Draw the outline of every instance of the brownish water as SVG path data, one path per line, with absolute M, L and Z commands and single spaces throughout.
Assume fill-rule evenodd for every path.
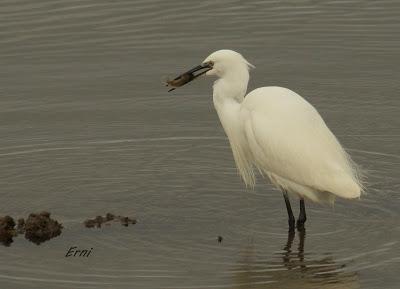
M 0 215 L 27 216 L 29 212 L 49 210 L 65 227 L 61 236 L 37 246 L 18 236 L 9 248 L 0 246 L 0 280 L 2 288 L 278 288 L 398 288 L 400 255 L 399 190 L 400 151 L 399 146 L 400 3 L 396 1 L 132 1 L 0 0 Z M 210 52 L 223 48 L 236 49 L 257 67 L 251 74 L 250 89 L 267 85 L 286 86 L 308 99 L 320 112 L 332 130 L 368 175 L 368 191 L 359 202 L 338 201 L 334 208 L 308 204 L 307 234 L 304 241 L 297 235 L 291 247 L 287 245 L 287 221 L 283 199 L 280 193 L 260 180 L 255 190 L 246 190 L 236 173 L 231 153 L 211 102 L 211 80 L 200 79 L 169 94 L 161 83 L 162 76 L 175 74 L 200 63 Z M 113 226 L 98 230 L 83 229 L 82 220 L 107 212 L 136 217 L 139 223 L 129 227 Z M 93 249 L 92 255 L 85 259 L 63 257 L 71 246 Z

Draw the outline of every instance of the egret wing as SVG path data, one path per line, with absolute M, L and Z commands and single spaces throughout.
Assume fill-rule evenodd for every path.
M 314 189 L 320 191 L 326 191 L 345 198 L 359 197 L 360 189 L 355 179 L 352 168 L 346 153 L 313 106 L 293 92 L 289 91 L 273 98 L 259 92 L 245 100 L 244 105 L 245 113 L 242 114 L 244 118 L 246 136 L 253 155 L 255 165 L 262 171 L 271 176 L 276 176 L 281 182 L 287 180 L 289 184 L 294 184 Z

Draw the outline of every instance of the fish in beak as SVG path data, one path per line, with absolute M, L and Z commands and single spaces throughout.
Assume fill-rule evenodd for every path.
M 190 82 L 213 68 L 213 64 L 210 60 L 210 62 L 206 62 L 193 68 L 190 70 L 178 76 L 172 80 L 168 80 L 165 85 L 168 87 L 173 87 L 167 91 L 169 92 L 172 91 L 178 87 L 180 87 Z

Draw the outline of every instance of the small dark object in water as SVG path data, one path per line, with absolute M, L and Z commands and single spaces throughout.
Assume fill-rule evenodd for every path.
M 89 228 L 93 228 L 95 227 L 100 228 L 102 224 L 106 222 L 106 218 L 104 218 L 101 216 L 97 216 L 93 219 L 88 219 L 84 221 L 84 223 L 85 227 Z
M 218 240 L 219 243 L 222 243 L 223 239 L 223 237 L 222 236 L 218 236 L 217 240 Z
M 61 234 L 62 225 L 55 220 L 50 218 L 50 212 L 42 212 L 38 214 L 30 214 L 27 219 L 25 223 L 25 238 L 38 245 L 43 242 L 51 239 Z
M 1 243 L 6 246 L 10 246 L 10 245 L 13 241 L 13 237 L 17 236 L 15 229 L 14 230 L 15 225 L 15 222 L 13 218 L 7 215 L 8 216 L 0 217 L 0 243 Z
M 128 217 L 126 217 L 118 216 L 118 218 L 123 226 L 128 226 L 130 224 L 136 224 L 137 220 L 136 222 L 136 219 L 132 219 Z
M 84 221 L 84 223 L 85 227 L 89 228 L 93 228 L 95 227 L 100 228 L 103 224 L 106 225 L 110 225 L 111 220 L 112 221 L 120 221 L 121 225 L 126 226 L 130 224 L 136 224 L 136 219 L 128 218 L 130 217 L 118 216 L 113 215 L 115 214 L 107 213 L 105 217 L 99 216 L 93 219 L 88 219 Z

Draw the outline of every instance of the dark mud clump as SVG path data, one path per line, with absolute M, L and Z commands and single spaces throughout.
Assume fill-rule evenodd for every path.
M 136 219 L 132 219 L 128 217 L 126 217 L 118 216 L 119 222 L 120 220 L 121 225 L 125 226 L 129 226 L 129 224 L 136 224 L 137 220 L 136 222 Z
M 99 228 L 103 225 L 110 225 L 112 221 L 113 222 L 120 222 L 120 224 L 124 226 L 128 226 L 131 224 L 136 224 L 136 219 L 128 218 L 130 217 L 120 216 L 115 216 L 114 214 L 108 213 L 107 212 L 106 216 L 98 216 L 92 219 L 88 219 L 84 221 L 84 226 L 88 228 L 92 228 L 96 227 Z
M 1 243 L 6 246 L 10 246 L 10 245 L 13 241 L 13 236 L 14 238 L 17 234 L 17 233 L 14 228 L 15 228 L 15 222 L 13 218 L 7 215 L 8 216 L 0 217 L 0 243 Z
M 25 238 L 38 245 L 43 242 L 51 239 L 61 234 L 61 231 L 63 227 L 60 223 L 55 220 L 50 218 L 50 212 L 42 212 L 38 214 L 30 214 L 25 222 L 23 219 L 18 220 L 18 229 L 21 233 L 25 231 Z
M 49 212 L 44 211 L 40 213 L 31 213 L 26 219 L 20 218 L 17 220 L 9 216 L 0 217 L 0 245 L 9 246 L 13 242 L 13 238 L 20 234 L 24 234 L 26 239 L 38 245 L 44 242 L 60 235 L 63 228 L 62 224 L 51 218 Z M 126 226 L 136 224 L 136 219 L 107 213 L 105 216 L 98 216 L 93 219 L 88 219 L 83 223 L 87 228 L 91 228 L 95 227 L 99 228 L 103 225 L 112 225 L 110 224 L 119 222 L 121 225 Z
M 38 214 L 30 214 L 26 220 L 23 218 L 18 219 L 16 224 L 13 218 L 9 216 L 0 217 L 0 241 L 3 245 L 8 246 L 13 242 L 13 238 L 20 234 L 25 234 L 25 238 L 34 243 L 38 245 L 43 242 L 51 239 L 61 234 L 62 225 L 55 220 L 50 218 L 50 213 L 46 212 L 42 212 Z

